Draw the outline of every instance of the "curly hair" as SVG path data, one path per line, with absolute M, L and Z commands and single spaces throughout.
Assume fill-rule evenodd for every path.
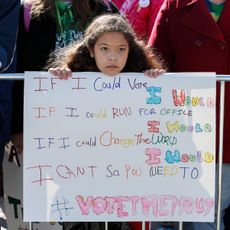
M 53 0 L 33 0 L 31 1 L 32 3 L 31 16 L 32 18 L 36 18 L 40 16 L 42 14 L 46 13 L 53 18 L 57 17 L 55 16 L 55 1 Z
M 151 68 L 158 69 L 163 68 L 163 64 L 151 49 L 147 47 L 143 41 L 139 41 L 136 36 L 131 26 L 126 19 L 119 15 L 111 14 L 108 14 L 96 17 L 86 30 L 84 38 L 81 42 L 74 42 L 67 47 L 60 50 L 55 53 L 53 58 L 50 58 L 47 68 L 52 67 L 69 67 L 73 71 L 99 71 L 96 64 L 95 60 L 90 56 L 90 52 L 94 47 L 95 44 L 98 39 L 103 33 L 112 32 L 119 32 L 123 34 L 128 43 L 129 47 L 129 52 L 126 64 L 122 71 L 123 72 L 141 72 Z

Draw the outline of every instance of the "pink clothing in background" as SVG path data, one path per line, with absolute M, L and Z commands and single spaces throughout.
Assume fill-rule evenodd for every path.
M 32 4 L 31 2 L 26 2 L 24 6 L 24 22 L 25 30 L 28 31 L 29 29 L 30 22 L 31 16 L 30 16 Z
M 118 8 L 122 15 L 126 16 L 132 26 L 138 37 L 147 41 L 151 33 L 157 14 L 163 2 L 163 0 L 112 0 L 114 3 Z

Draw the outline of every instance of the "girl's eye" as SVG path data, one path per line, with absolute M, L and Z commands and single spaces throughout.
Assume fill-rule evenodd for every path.
M 126 50 L 126 48 L 122 48 L 124 47 L 120 48 L 119 49 L 120 52 L 125 52 Z
M 102 47 L 100 49 L 103 51 L 105 51 L 109 48 L 105 47 Z

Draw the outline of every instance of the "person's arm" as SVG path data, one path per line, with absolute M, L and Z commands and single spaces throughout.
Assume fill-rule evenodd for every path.
M 119 10 L 117 6 L 113 3 L 114 2 L 110 0 L 108 1 L 104 1 L 104 2 L 107 6 L 108 7 L 108 11 L 111 13 L 118 13 L 119 15 Z
M 0 3 L 0 56 L 0 72 L 2 72 L 6 71 L 12 62 L 14 54 L 15 48 L 17 30 L 18 20 L 19 8 L 20 4 L 20 0 L 1 0 Z
M 147 22 L 147 37 L 149 40 L 150 35 L 152 30 L 158 13 L 163 2 L 163 0 L 152 0 L 150 3 L 150 7 L 149 14 Z
M 169 16 L 170 18 L 169 11 L 169 5 L 170 1 L 165 0 L 162 6 L 159 11 L 148 42 L 148 46 L 153 47 L 157 54 L 162 58 L 165 63 L 168 70 L 172 69 L 171 68 L 172 61 L 172 49 L 170 41 L 170 34 L 169 29 L 170 25 Z

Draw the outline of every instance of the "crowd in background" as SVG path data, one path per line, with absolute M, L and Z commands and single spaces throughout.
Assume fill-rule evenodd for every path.
M 19 0 L 0 0 L 0 73 L 22 73 L 26 71 L 40 71 L 45 69 L 48 60 L 55 51 L 67 46 L 73 42 L 82 40 L 86 29 L 93 19 L 99 15 L 112 13 L 119 14 L 126 18 L 134 30 L 137 37 L 159 54 L 168 72 L 215 72 L 219 74 L 230 74 L 230 29 L 229 25 L 230 17 L 230 0 L 103 0 L 28 0 L 20 2 Z M 16 81 L 0 80 L 0 165 L 2 162 L 5 143 L 11 139 L 20 154 L 23 150 L 23 81 Z M 226 82 L 225 97 L 224 145 L 223 154 L 223 173 L 221 223 L 221 230 L 230 229 L 229 219 L 230 191 L 230 143 L 228 139 L 228 131 L 230 127 L 230 105 L 227 100 L 230 96 L 230 85 Z M 205 230 L 216 229 L 215 223 L 187 223 L 183 229 Z M 126 225 L 118 224 L 114 228 L 111 224 L 111 229 L 125 229 L 138 230 L 142 228 L 140 222 L 131 222 Z M 176 229 L 177 225 L 173 223 L 162 223 L 156 228 L 163 229 Z M 219 104 L 217 104 L 217 151 L 218 153 L 219 117 Z M 73 223 L 69 223 L 65 230 L 83 229 Z M 100 224 L 96 224 L 90 228 L 101 229 Z M 219 98 L 219 83 L 217 89 L 217 102 Z M 152 224 L 146 223 L 147 230 Z M 154 223 L 151 228 L 154 230 Z

